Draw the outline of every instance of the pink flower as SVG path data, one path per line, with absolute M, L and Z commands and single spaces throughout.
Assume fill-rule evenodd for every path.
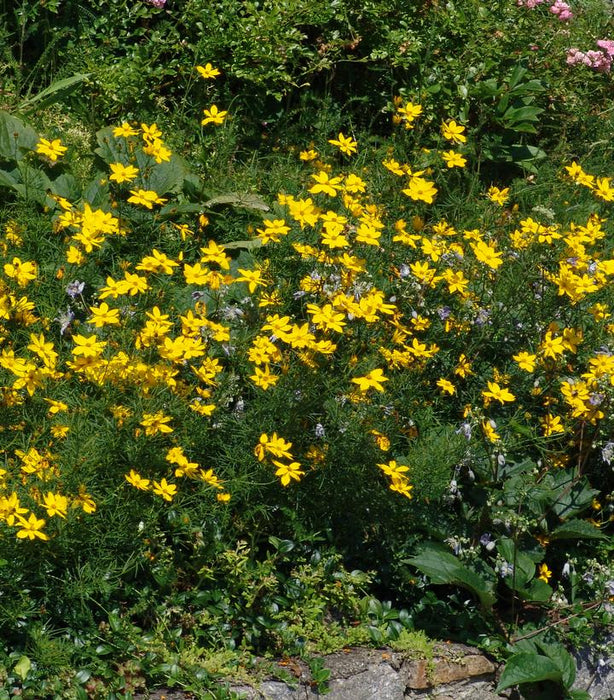
M 607 55 L 611 57 L 614 56 L 614 40 L 609 40 L 605 39 L 603 40 L 599 40 L 596 42 L 598 47 L 605 51 Z
M 550 6 L 550 12 L 556 15 L 560 21 L 567 21 L 573 18 L 573 13 L 571 12 L 571 8 L 567 3 L 562 0 L 557 0 Z
M 569 48 L 567 54 L 566 61 L 568 65 L 575 65 L 579 63 L 583 63 L 586 56 L 583 52 L 576 48 Z
M 610 72 L 612 61 L 612 56 L 601 51 L 591 51 L 593 50 L 587 52 L 587 58 L 590 59 L 590 67 L 599 72 L 605 73 Z

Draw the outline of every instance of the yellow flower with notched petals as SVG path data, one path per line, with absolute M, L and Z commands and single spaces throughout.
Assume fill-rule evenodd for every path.
M 332 139 L 327 142 L 339 148 L 342 153 L 346 155 L 351 155 L 357 151 L 357 142 L 350 137 L 346 137 L 342 132 L 339 132 L 337 139 Z
M 197 65 L 196 69 L 200 76 L 205 79 L 214 79 L 221 74 L 218 69 L 213 67 L 211 63 L 206 63 L 205 66 Z
M 55 139 L 51 141 L 41 138 L 36 147 L 36 152 L 49 158 L 53 163 L 67 151 L 67 147 L 61 145 L 61 139 Z
M 201 125 L 205 125 L 210 124 L 218 125 L 222 125 L 228 114 L 228 112 L 226 111 L 219 110 L 215 104 L 208 109 L 203 109 L 204 117 L 201 121 Z
M 360 392 L 365 393 L 371 388 L 375 389 L 379 392 L 384 392 L 383 382 L 389 381 L 387 377 L 384 376 L 382 369 L 376 368 L 363 377 L 357 377 L 350 380 L 357 385 Z
M 464 134 L 465 130 L 464 126 L 458 124 L 453 119 L 448 122 L 444 122 L 441 126 L 442 135 L 443 135 L 445 139 L 450 141 L 453 143 L 466 143 L 467 139 Z

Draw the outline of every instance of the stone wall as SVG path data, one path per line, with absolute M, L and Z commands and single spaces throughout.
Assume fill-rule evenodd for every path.
M 328 700 L 425 700 L 430 697 L 439 700 L 492 700 L 522 697 L 512 690 L 499 695 L 495 693 L 500 668 L 478 650 L 461 644 L 437 643 L 434 648 L 433 660 L 411 659 L 405 654 L 387 649 L 375 649 L 359 648 L 349 649 L 323 657 L 324 667 L 331 671 L 325 696 Z M 300 658 L 278 663 L 280 675 L 293 676 L 294 680 L 290 684 L 275 680 L 265 680 L 256 686 L 229 684 L 224 685 L 244 700 L 314 700 L 325 697 L 312 681 L 309 668 Z M 588 652 L 575 654 L 578 673 L 575 688 L 588 691 L 592 700 L 614 700 L 614 662 L 594 665 Z M 148 695 L 136 695 L 134 700 L 202 700 L 188 693 L 173 691 L 154 691 Z

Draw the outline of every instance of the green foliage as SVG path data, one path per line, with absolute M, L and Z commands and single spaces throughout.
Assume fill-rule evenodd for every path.
M 209 692 L 219 677 L 241 676 L 257 654 L 301 654 L 319 692 L 325 693 L 329 674 L 315 655 L 369 642 L 432 658 L 432 645 L 417 628 L 479 644 L 507 662 L 498 690 L 519 686 L 527 695 L 579 698 L 567 645 L 595 644 L 611 625 L 612 420 L 611 227 L 609 218 L 612 116 L 609 75 L 565 63 L 566 50 L 612 35 L 611 7 L 595 0 L 574 8 L 574 20 L 563 27 L 545 5 L 531 10 L 508 2 L 408 3 L 196 0 L 161 7 L 125 0 L 0 1 L 0 65 L 5 79 L 0 96 L 0 258 L 0 414 L 2 425 L 0 607 L 2 697 L 129 697 L 152 684 L 178 685 L 197 694 Z M 95 324 L 92 315 L 105 299 L 120 323 Z M 344 324 L 335 329 L 315 320 L 328 303 Z M 334 147 L 344 132 L 359 143 L 354 156 Z M 218 122 L 197 124 L 213 104 L 229 114 Z M 221 73 L 215 80 L 201 78 L 194 66 L 211 62 Z M 288 318 L 292 331 L 265 327 L 273 313 Z M 326 243 L 325 216 L 346 240 Z M 370 243 L 356 238 L 364 225 L 382 233 Z M 514 353 L 534 354 L 534 368 L 521 368 Z M 452 119 L 462 125 L 463 139 L 445 135 Z M 276 439 L 289 446 L 283 459 L 269 449 Z M 275 348 L 259 363 L 256 342 Z M 314 205 L 311 222 L 292 207 Z M 449 148 L 467 164 L 448 165 Z M 268 388 L 257 375 L 264 367 L 272 374 Z M 101 351 L 78 350 L 81 337 Z M 332 193 L 314 185 L 332 179 Z M 548 355 L 548 337 L 561 346 Z M 411 189 L 431 185 L 433 196 Z M 351 176 L 363 181 L 352 193 Z

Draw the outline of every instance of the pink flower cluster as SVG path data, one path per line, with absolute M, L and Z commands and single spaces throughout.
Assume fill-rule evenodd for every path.
M 159 9 L 160 9 L 164 8 L 166 1 L 167 0 L 146 0 L 146 2 Z
M 556 15 L 560 21 L 567 21 L 573 18 L 573 13 L 571 12 L 571 8 L 567 3 L 562 0 L 557 0 L 550 6 L 550 12 Z
M 558 17 L 559 21 L 568 21 L 574 17 L 570 6 L 563 0 L 548 0 L 550 7 L 550 12 Z M 517 0 L 517 6 L 526 7 L 529 9 L 533 9 L 537 6 L 544 3 L 546 0 Z
M 591 50 L 584 52 L 576 48 L 570 48 L 567 53 L 567 57 L 566 61 L 568 65 L 583 64 L 597 72 L 605 73 L 609 73 L 611 69 L 614 56 L 614 40 L 603 39 L 596 42 L 600 50 Z

